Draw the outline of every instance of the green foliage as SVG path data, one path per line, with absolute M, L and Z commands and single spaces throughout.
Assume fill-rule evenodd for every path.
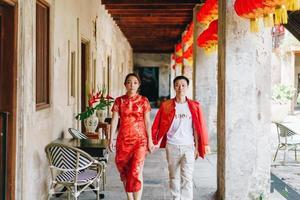
M 87 106 L 86 111 L 83 112 L 78 114 L 75 118 L 78 120 L 83 120 L 93 115 L 95 111 L 100 110 L 104 110 L 108 107 L 114 102 L 112 98 L 107 98 L 101 97 L 99 101 L 98 102 L 97 101 L 95 106 L 88 107 Z
M 291 100 L 295 93 L 295 88 L 294 88 L 291 86 L 284 85 L 278 84 L 272 88 L 272 100 L 277 104 L 287 104 L 289 100 Z
M 300 94 L 299 92 L 297 99 L 297 104 L 300 105 Z
M 259 200 L 264 200 L 265 198 L 264 199 L 264 194 L 262 192 L 259 197 Z

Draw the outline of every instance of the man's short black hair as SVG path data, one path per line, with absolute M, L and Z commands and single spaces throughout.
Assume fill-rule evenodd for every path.
M 175 77 L 173 81 L 173 85 L 175 86 L 176 81 L 180 80 L 184 80 L 188 83 L 186 84 L 189 85 L 189 79 L 187 77 L 183 76 L 179 76 Z

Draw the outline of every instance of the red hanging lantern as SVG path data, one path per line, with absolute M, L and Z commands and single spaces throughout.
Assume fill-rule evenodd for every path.
M 208 28 L 200 34 L 197 40 L 197 43 L 199 47 L 204 48 L 205 52 L 208 53 L 209 53 L 216 50 L 218 42 L 218 33 L 217 35 L 218 29 L 218 20 L 213 20 L 215 21 L 211 22 Z
M 182 56 L 182 46 L 181 42 L 175 45 L 175 55 L 179 57 Z
M 197 14 L 197 21 L 200 23 L 208 25 L 211 21 L 218 19 L 218 4 L 217 0 L 207 0 L 204 4 L 200 9 L 198 13 Z
M 183 58 L 186 59 L 190 59 L 188 58 L 192 57 L 193 53 L 193 45 L 189 46 L 189 47 L 183 54 Z
M 194 27 L 194 23 L 193 22 L 191 23 L 190 24 L 185 32 L 185 34 L 183 36 L 182 40 L 184 43 L 188 43 L 186 42 L 188 41 L 192 38 L 193 34 Z
M 183 60 L 183 59 L 182 55 L 181 57 L 176 57 L 175 60 L 176 64 L 182 64 Z
M 250 28 L 251 32 L 257 32 L 259 31 L 258 22 L 259 13 L 255 13 L 254 10 L 255 10 L 258 3 L 254 4 L 253 0 L 246 1 L 242 0 L 236 0 L 234 6 L 234 8 L 236 12 L 239 16 L 250 20 Z

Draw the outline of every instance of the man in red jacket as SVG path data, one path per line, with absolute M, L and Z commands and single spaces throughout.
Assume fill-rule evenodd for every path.
M 205 155 L 210 151 L 208 144 L 208 136 L 204 119 L 200 105 L 200 103 L 189 99 L 186 97 L 186 93 L 189 83 L 189 79 L 184 76 L 178 76 L 173 81 L 176 97 L 173 99 L 163 102 L 155 118 L 152 128 L 152 136 L 154 144 L 161 147 L 166 147 L 166 152 L 168 164 L 170 183 L 171 194 L 173 200 L 193 200 L 193 174 L 195 161 L 200 155 L 203 159 Z

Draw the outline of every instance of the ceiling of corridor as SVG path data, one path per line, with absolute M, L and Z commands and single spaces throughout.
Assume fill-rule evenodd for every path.
M 102 4 L 104 4 L 106 8 L 129 41 L 132 47 L 134 52 L 153 53 L 170 53 L 174 51 L 174 46 L 180 39 L 182 33 L 188 24 L 192 21 L 193 15 L 193 9 L 196 4 L 205 1 L 203 0 L 102 0 Z

